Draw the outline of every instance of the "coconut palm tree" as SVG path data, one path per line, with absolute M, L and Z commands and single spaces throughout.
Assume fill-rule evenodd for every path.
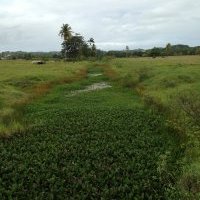
M 72 31 L 71 27 L 67 24 L 63 24 L 63 26 L 62 26 L 60 31 L 59 34 L 64 40 L 65 41 L 66 41 L 72 37 Z

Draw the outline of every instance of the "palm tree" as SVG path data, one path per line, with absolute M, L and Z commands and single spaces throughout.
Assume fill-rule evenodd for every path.
M 60 31 L 59 34 L 64 40 L 65 41 L 66 41 L 72 37 L 72 31 L 71 27 L 67 24 L 63 24 L 63 26 L 62 26 Z

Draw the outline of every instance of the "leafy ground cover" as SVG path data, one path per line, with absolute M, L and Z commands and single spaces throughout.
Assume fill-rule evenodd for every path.
M 166 126 L 164 118 L 145 109 L 135 92 L 127 88 L 122 88 L 116 84 L 110 83 L 113 87 L 102 90 L 90 91 L 86 93 L 78 93 L 77 95 L 69 96 L 72 91 L 83 89 L 89 85 L 104 81 L 108 81 L 107 77 L 101 76 L 94 77 L 88 76 L 89 78 L 74 83 L 57 86 L 46 96 L 26 106 L 26 114 L 25 118 L 29 127 L 27 131 L 6 139 L 6 138 L 0 140 L 0 199 L 36 199 L 179 199 L 181 198 L 175 184 L 176 180 L 180 173 L 179 160 L 183 151 L 179 146 L 180 144 L 178 139 L 172 131 Z M 88 73 L 99 73 L 101 68 L 91 68 Z
M 183 140 L 183 144 L 186 148 L 183 167 L 183 173 L 180 179 L 179 184 L 185 191 L 196 195 L 200 194 L 200 120 L 200 56 L 176 56 L 178 57 L 152 58 L 137 58 L 115 59 L 110 60 L 109 65 L 106 61 L 105 73 L 113 80 L 119 83 L 124 87 L 137 91 L 137 93 L 143 100 L 144 104 L 167 117 L 167 121 L 170 126 L 176 129 L 176 131 Z M 200 199 L 199 195 L 196 199 Z
M 10 135 L 17 130 L 20 130 L 24 128 L 20 120 L 23 116 L 21 114 L 25 105 L 36 98 L 46 93 L 55 85 L 73 81 L 80 78 L 85 76 L 86 68 L 85 69 L 86 62 L 77 63 L 55 62 L 50 61 L 44 65 L 36 65 L 31 63 L 31 61 L 25 61 L 21 60 L 13 61 L 5 61 L 1 60 L 0 63 L 0 135 Z

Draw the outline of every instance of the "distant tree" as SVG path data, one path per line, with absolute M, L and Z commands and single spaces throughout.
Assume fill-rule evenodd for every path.
M 96 57 L 97 51 L 96 46 L 97 45 L 93 44 L 91 50 L 91 55 L 92 57 Z
M 91 37 L 88 41 L 88 42 L 91 47 L 93 43 L 94 45 L 94 39 L 92 38 Z
M 77 33 L 73 34 L 71 27 L 67 24 L 63 24 L 59 33 L 59 34 L 63 39 L 62 48 L 61 52 L 65 59 L 70 60 L 76 60 L 84 58 L 95 57 L 96 55 L 96 48 L 95 43 L 93 38 L 91 38 L 86 42 L 83 37 L 79 34 Z
M 60 31 L 59 34 L 64 41 L 63 40 L 62 46 L 65 47 L 66 45 L 72 37 L 72 31 L 71 27 L 67 24 L 63 24 L 63 26 L 62 26 Z M 67 56 L 67 50 L 66 52 L 64 48 L 62 51 L 62 53 L 66 59 Z
M 89 58 L 91 53 L 89 46 L 87 42 L 84 42 L 82 46 L 82 56 L 85 58 Z
M 129 46 L 126 46 L 125 50 L 126 52 L 126 57 L 129 57 L 129 50 L 130 52 Z
M 165 55 L 168 56 L 172 55 L 172 45 L 169 43 L 168 43 L 165 48 Z
M 195 54 L 198 55 L 200 55 L 200 47 L 197 47 L 196 50 Z
M 81 58 L 83 51 L 82 53 L 82 48 L 84 45 L 85 44 L 84 39 L 81 35 L 77 34 L 74 36 L 70 36 L 72 37 L 62 43 L 62 52 L 65 56 L 65 58 L 72 59 L 72 60 L 76 60 Z
M 155 48 L 151 49 L 150 54 L 151 57 L 155 58 L 161 56 L 161 52 L 162 52 L 160 48 L 153 47 Z
M 24 59 L 29 60 L 33 59 L 32 58 L 32 57 L 31 53 L 28 53 L 24 55 Z
M 90 49 L 90 55 L 91 57 L 95 57 L 96 55 L 96 47 L 95 42 L 93 38 L 90 38 L 88 41 Z
M 72 36 L 72 31 L 71 27 L 67 24 L 63 24 L 63 26 L 62 26 L 60 31 L 59 34 L 64 40 L 65 41 L 69 40 Z

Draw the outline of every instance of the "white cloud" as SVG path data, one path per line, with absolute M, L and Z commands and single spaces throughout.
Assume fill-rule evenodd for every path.
M 160 0 L 106 0 L 52 0 L 12 0 L 8 1 L 4 0 L 0 0 L 0 50 L 16 50 L 39 51 L 59 50 L 61 42 L 58 33 L 60 28 L 63 23 L 69 23 L 72 27 L 74 31 L 82 34 L 87 38 L 94 37 L 97 43 L 98 47 L 105 49 L 123 49 L 126 44 L 133 48 L 147 48 L 155 46 L 164 46 L 167 42 L 176 43 L 182 43 L 192 45 L 199 45 L 200 37 L 199 33 L 200 29 L 199 22 L 200 0 L 170 0 L 166 1 Z

